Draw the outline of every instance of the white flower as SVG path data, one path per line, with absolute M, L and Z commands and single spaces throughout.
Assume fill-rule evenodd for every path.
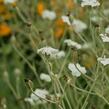
M 16 0 L 4 0 L 4 2 L 5 4 L 12 3 L 16 2 Z
M 102 57 L 97 58 L 97 60 L 105 66 L 109 64 L 109 58 L 106 58 L 105 55 L 102 59 Z
M 68 16 L 63 16 L 61 17 L 63 21 L 63 22 L 68 23 L 66 24 L 71 25 L 70 21 Z
M 75 32 L 80 33 L 78 32 L 83 32 L 83 30 L 87 29 L 87 25 L 83 22 L 79 20 L 75 19 L 74 19 L 72 23 L 73 29 L 74 27 Z
M 40 54 L 51 56 L 51 55 L 59 52 L 59 50 L 48 46 L 41 48 L 37 50 L 37 53 L 42 53 Z
M 40 75 L 40 79 L 46 81 L 47 82 L 51 82 L 51 79 L 49 75 L 44 73 L 41 73 Z
M 42 48 L 41 48 L 37 50 L 37 53 L 40 53 L 44 55 L 50 56 L 50 58 L 57 59 L 61 58 L 65 56 L 65 52 L 64 51 L 60 51 L 57 49 L 47 46 Z
M 102 38 L 103 42 L 109 42 L 109 36 L 108 38 L 107 34 L 100 34 L 101 38 Z
M 69 46 L 74 47 L 78 49 L 81 49 L 82 46 L 76 42 L 73 41 L 69 39 L 65 39 L 67 40 L 64 40 L 64 44 L 65 43 Z
M 86 71 L 85 67 L 80 66 L 80 64 L 76 63 L 78 64 L 69 63 L 68 67 L 70 71 L 71 71 L 73 76 L 79 77 L 81 74 L 81 73 L 84 74 L 86 73 Z
M 29 102 L 31 105 L 35 105 L 35 101 L 33 99 L 29 98 L 25 98 L 24 100 L 25 102 Z
M 105 33 L 109 34 L 109 26 L 105 29 Z
M 53 20 L 56 18 L 56 13 L 54 11 L 44 10 L 42 14 L 42 18 L 46 19 Z
M 98 22 L 102 21 L 102 17 L 97 16 L 93 15 L 90 19 L 91 19 L 91 21 L 95 23 L 100 23 Z
M 31 94 L 31 98 L 36 101 L 42 99 L 46 99 L 46 95 L 50 94 L 49 93 L 47 90 L 43 89 L 37 89 L 34 91 L 35 92 Z
M 82 49 L 85 49 L 92 48 L 92 43 L 91 43 L 87 42 L 89 43 L 85 43 L 82 45 Z
M 47 90 L 43 89 L 37 89 L 34 91 L 35 92 L 31 94 L 29 98 L 25 98 L 25 101 L 30 103 L 32 105 L 44 103 L 46 103 L 46 100 L 43 100 L 47 98 L 46 97 L 49 93 Z
M 55 59 L 59 59 L 65 57 L 65 52 L 64 51 L 60 51 L 56 53 L 51 56 L 51 58 Z
M 91 7 L 99 6 L 101 4 L 96 0 L 82 0 L 81 5 L 82 7 L 87 6 L 93 6 Z

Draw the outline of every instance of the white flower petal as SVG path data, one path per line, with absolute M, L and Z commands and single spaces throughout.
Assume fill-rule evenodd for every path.
M 81 73 L 84 74 L 86 73 L 86 69 L 84 67 L 80 66 L 81 65 L 77 63 L 75 67 L 75 64 L 71 63 L 68 65 L 69 70 L 71 71 L 73 76 L 79 77 L 81 74 Z
M 50 76 L 44 73 L 41 73 L 40 75 L 40 79 L 46 81 L 47 82 L 51 82 L 51 80 Z
M 87 29 L 87 25 L 83 22 L 79 20 L 75 19 L 74 19 L 72 23 L 73 29 L 74 27 L 75 32 L 79 33 L 85 31 L 83 30 Z
M 54 11 L 44 10 L 42 14 L 42 18 L 45 19 L 54 20 L 56 17 L 56 13 Z
M 5 4 L 12 3 L 16 2 L 16 0 L 4 0 L 4 2 Z
M 101 4 L 96 0 L 82 0 L 81 5 L 82 7 L 87 6 L 93 6 L 91 7 L 99 6 Z
M 65 57 L 65 52 L 64 51 L 60 51 L 56 53 L 51 56 L 51 58 L 55 59 L 59 59 Z
M 109 26 L 105 29 L 105 33 L 109 34 Z
M 40 53 L 44 55 L 48 55 L 49 56 L 58 52 L 60 51 L 57 49 L 52 48 L 52 47 L 47 46 L 42 48 L 41 48 L 37 50 L 37 53 Z
M 43 98 L 46 99 L 46 95 L 48 95 L 50 93 L 46 90 L 45 89 L 37 89 L 34 91 L 34 93 L 31 94 L 31 98 L 36 101 L 39 100 L 40 98 Z M 35 94 L 37 94 L 35 95 Z M 39 97 L 41 97 L 39 98 Z M 37 95 L 37 96 L 36 96 Z
M 74 47 L 78 49 L 81 49 L 82 46 L 76 42 L 73 41 L 69 39 L 65 39 L 67 40 L 64 40 L 64 44 L 65 43 L 69 46 Z
M 102 21 L 102 17 L 101 17 L 94 15 L 90 18 L 92 22 L 97 23 L 101 22 Z
M 46 46 L 46 47 L 41 48 L 37 50 L 37 53 L 40 53 L 44 55 L 50 56 L 50 58 L 55 59 L 59 59 L 65 56 L 65 52 L 64 51 L 60 51 L 57 49 L 50 47 Z
M 30 103 L 30 104 L 34 106 L 35 104 L 39 104 L 46 103 L 46 101 L 42 99 L 46 99 L 46 97 L 49 93 L 47 90 L 43 89 L 37 89 L 33 92 L 35 93 L 31 93 L 31 96 L 27 98 L 25 98 L 25 101 Z
M 103 64 L 105 66 L 109 64 L 109 58 L 103 57 L 104 58 L 100 57 L 97 59 L 101 64 Z
M 108 38 L 107 34 L 100 34 L 101 37 L 103 42 L 109 42 L 109 36 Z
M 29 98 L 25 98 L 24 100 L 25 102 L 29 102 L 31 105 L 35 105 L 35 103 L 33 99 Z
M 62 16 L 62 18 L 63 22 L 68 23 L 66 24 L 71 25 L 70 21 L 68 16 Z

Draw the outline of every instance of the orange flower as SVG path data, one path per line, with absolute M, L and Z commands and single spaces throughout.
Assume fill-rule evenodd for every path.
M 11 32 L 11 29 L 7 24 L 3 23 L 1 24 L 0 25 L 0 37 L 5 37 L 11 34 L 12 30 Z
M 58 26 L 64 26 L 64 23 L 62 19 L 57 19 L 55 23 L 57 27 Z
M 61 20 L 63 19 L 58 19 L 55 23 L 55 27 L 54 34 L 56 38 L 61 38 L 63 36 L 65 28 L 65 25 L 63 21 Z
M 56 27 L 55 33 L 56 34 L 54 34 L 56 38 L 61 38 L 63 36 L 64 32 L 64 28 L 60 27 L 58 27 L 57 29 Z
M 66 7 L 70 10 L 74 8 L 75 6 L 74 0 L 67 0 Z
M 42 15 L 42 13 L 44 10 L 44 4 L 41 0 L 39 3 L 38 1 L 37 8 L 37 13 L 40 15 Z

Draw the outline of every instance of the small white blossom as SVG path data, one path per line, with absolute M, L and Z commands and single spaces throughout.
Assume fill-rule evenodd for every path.
M 75 32 L 79 33 L 85 31 L 83 30 L 87 29 L 87 25 L 83 22 L 79 20 L 75 19 L 74 19 L 72 23 L 73 29 L 74 27 Z
M 65 52 L 64 51 L 60 51 L 56 53 L 51 56 L 51 58 L 55 59 L 59 59 L 65 57 Z
M 33 99 L 29 98 L 25 98 L 24 100 L 25 102 L 29 102 L 31 105 L 35 105 L 35 101 Z
M 109 64 L 109 58 L 106 58 L 105 55 L 102 59 L 102 57 L 97 58 L 98 61 L 105 66 Z
M 109 34 L 109 26 L 105 29 L 105 33 Z
M 102 17 L 101 17 L 94 15 L 90 18 L 91 21 L 95 23 L 100 23 L 98 22 L 102 21 Z
M 99 6 L 101 4 L 96 0 L 82 0 L 81 5 L 82 7 L 87 6 L 96 7 L 94 6 Z
M 40 75 L 40 79 L 46 81 L 47 82 L 51 82 L 51 79 L 49 75 L 44 73 L 41 73 Z
M 68 16 L 63 16 L 61 17 L 63 21 L 64 22 L 69 25 L 71 25 L 71 23 Z
M 64 57 L 65 56 L 65 52 L 64 51 L 60 51 L 57 49 L 47 46 L 42 48 L 41 48 L 37 50 L 37 53 L 40 53 L 44 55 L 50 56 L 50 58 L 54 59 L 58 59 Z
M 31 94 L 29 98 L 25 98 L 25 101 L 30 103 L 32 105 L 39 104 L 46 103 L 46 100 L 43 100 L 47 98 L 45 97 L 50 94 L 49 93 L 47 90 L 43 89 L 37 89 L 34 91 L 35 92 Z
M 56 18 L 56 13 L 54 11 L 44 10 L 42 14 L 42 18 L 46 19 L 53 20 Z
M 82 46 L 76 42 L 73 41 L 69 39 L 65 39 L 67 40 L 64 40 L 64 44 L 65 43 L 69 46 L 74 47 L 78 49 L 81 49 Z
M 4 0 L 4 2 L 5 4 L 12 3 L 16 2 L 16 0 Z
M 85 43 L 82 45 L 82 49 L 85 49 L 92 48 L 92 43 L 91 43 L 87 42 L 89 43 Z
M 42 53 L 40 54 L 51 56 L 51 55 L 59 52 L 59 50 L 48 46 L 41 48 L 37 50 L 37 53 Z
M 86 71 L 85 67 L 80 66 L 80 64 L 76 63 L 78 64 L 69 63 L 68 67 L 70 71 L 71 71 L 73 76 L 79 77 L 81 74 L 81 73 L 84 74 L 86 73 Z
M 109 36 L 108 38 L 107 34 L 100 34 L 101 38 L 102 38 L 103 42 L 109 42 Z
M 37 89 L 34 91 L 35 92 L 31 94 L 31 98 L 36 101 L 39 100 L 40 100 L 40 98 L 46 99 L 46 95 L 50 94 L 49 93 L 47 90 L 43 89 Z M 37 95 L 37 96 L 36 97 L 36 95 Z

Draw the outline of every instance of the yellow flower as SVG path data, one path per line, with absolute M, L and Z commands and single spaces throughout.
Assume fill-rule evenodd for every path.
M 11 34 L 11 32 L 12 32 L 10 27 L 5 23 L 1 23 L 0 26 L 0 37 L 5 37 Z

